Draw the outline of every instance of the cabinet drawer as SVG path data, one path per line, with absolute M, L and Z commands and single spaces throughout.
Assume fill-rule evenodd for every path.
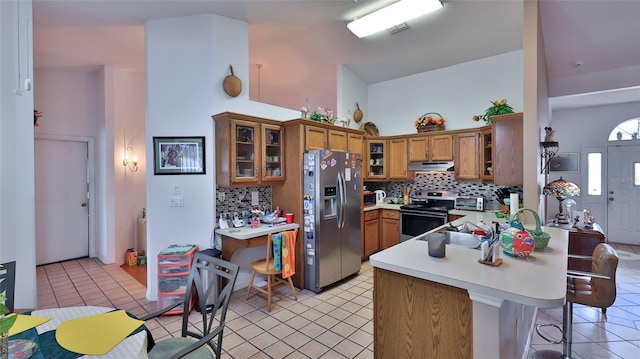
M 188 274 L 190 270 L 190 265 L 186 264 L 182 266 L 168 265 L 159 265 L 159 272 L 163 274 L 171 274 L 186 273 Z
M 382 210 L 382 218 L 391 219 L 399 219 L 400 217 L 399 211 L 397 210 Z
M 179 276 L 160 276 L 158 282 L 158 292 L 169 293 L 176 292 L 180 292 L 184 293 L 186 291 L 186 287 L 188 282 L 188 275 L 183 275 Z
M 183 302 L 184 300 L 184 294 L 182 295 L 171 295 L 167 296 L 161 295 L 158 296 L 158 308 L 161 309 L 165 308 L 170 305 L 177 303 Z M 182 311 L 184 305 L 182 304 L 171 310 L 174 312 L 177 311 Z
M 379 218 L 378 210 L 372 210 L 370 211 L 365 211 L 364 214 L 364 221 L 374 220 Z

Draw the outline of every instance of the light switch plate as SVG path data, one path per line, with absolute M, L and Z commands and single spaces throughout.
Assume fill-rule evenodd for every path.
M 251 194 L 251 204 L 255 206 L 255 205 L 259 205 L 259 192 L 255 191 L 252 191 Z

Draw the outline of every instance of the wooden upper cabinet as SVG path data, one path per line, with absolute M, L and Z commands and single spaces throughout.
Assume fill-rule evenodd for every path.
M 368 180 L 383 180 L 388 178 L 387 161 L 388 161 L 387 157 L 389 156 L 387 142 L 389 141 L 382 139 L 365 139 L 366 153 L 363 162 L 363 167 L 366 168 L 363 179 Z
M 327 149 L 328 140 L 327 137 L 327 132 L 325 128 L 307 125 L 305 128 L 305 150 L 318 150 Z
M 357 153 L 361 155 L 361 157 L 364 152 L 364 136 L 361 134 L 348 133 L 348 152 Z
M 284 130 L 279 121 L 269 120 L 251 116 L 226 112 L 213 116 L 215 127 L 216 185 L 220 186 L 253 185 L 267 183 L 272 184 L 283 183 L 285 179 L 284 162 Z
M 481 178 L 480 167 L 480 131 L 469 131 L 471 132 L 458 133 L 455 137 L 455 176 L 456 180 L 477 180 Z
M 261 129 L 262 147 L 261 151 L 262 165 L 262 172 L 261 174 L 263 182 L 273 182 L 284 181 L 284 175 L 285 171 L 284 164 L 285 147 L 284 140 L 284 132 L 283 127 L 270 124 L 261 124 Z
M 453 135 L 449 134 L 443 134 L 439 135 L 424 135 L 408 138 L 408 160 L 411 162 L 418 161 L 449 161 L 453 160 Z
M 431 161 L 449 161 L 454 159 L 453 151 L 453 136 L 450 134 L 446 134 L 442 135 L 429 135 L 429 156 Z
M 397 179 L 402 180 L 407 179 L 407 168 L 408 164 L 407 157 L 407 140 L 403 138 L 404 139 L 392 139 L 388 140 L 389 155 L 387 160 L 388 174 L 388 179 Z
M 348 152 L 348 137 L 346 132 L 338 130 L 334 130 L 330 129 L 328 132 L 328 149 L 334 151 L 339 151 Z
M 408 160 L 412 162 L 419 161 L 427 161 L 427 150 L 429 141 L 427 136 L 423 136 L 419 137 L 413 137 L 408 139 Z
M 493 182 L 493 149 L 492 130 L 491 126 L 486 126 L 481 129 L 481 168 L 480 168 L 482 175 L 481 177 L 483 182 Z
M 494 157 L 493 165 L 494 183 L 497 185 L 523 185 L 523 112 L 504 115 L 497 115 L 491 117 L 493 124 L 492 126 L 493 130 L 492 134 Z

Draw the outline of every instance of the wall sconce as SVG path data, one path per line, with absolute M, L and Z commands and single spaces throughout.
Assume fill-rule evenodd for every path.
M 133 155 L 132 152 L 132 146 L 131 148 L 130 146 L 126 148 L 125 155 L 122 163 L 125 167 L 126 168 L 128 167 L 130 171 L 135 172 L 139 171 L 138 170 L 138 160 L 137 156 Z

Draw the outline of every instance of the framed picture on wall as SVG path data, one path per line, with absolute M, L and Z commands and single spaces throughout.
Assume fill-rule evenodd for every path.
M 551 159 L 549 163 L 550 171 L 563 172 L 579 172 L 580 154 L 578 153 L 559 153 Z
M 154 175 L 175 175 L 198 174 L 205 174 L 205 137 L 153 137 L 154 165 Z

